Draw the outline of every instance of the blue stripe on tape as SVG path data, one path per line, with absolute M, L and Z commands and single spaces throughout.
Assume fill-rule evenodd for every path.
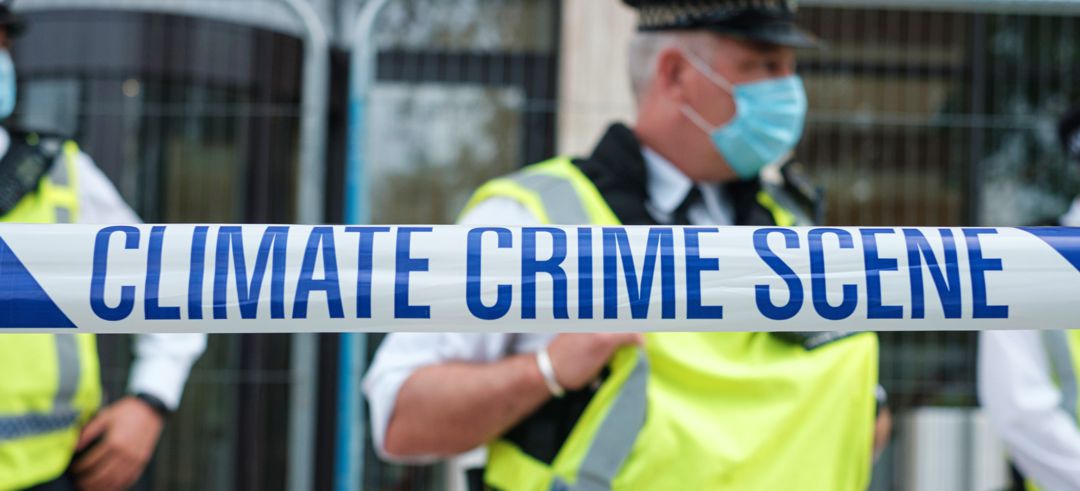
M 1041 239 L 1053 248 L 1069 262 L 1080 272 L 1080 228 L 1048 227 L 1025 227 L 1021 229 L 1032 234 Z
M 0 237 L 0 329 L 9 328 L 76 328 L 72 322 L 52 300 L 17 257 L 10 247 Z

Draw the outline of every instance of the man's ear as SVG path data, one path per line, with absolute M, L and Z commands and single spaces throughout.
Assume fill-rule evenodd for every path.
M 656 67 L 654 85 L 667 99 L 685 103 L 686 91 L 686 82 L 689 72 L 689 65 L 679 50 L 675 48 L 665 48 L 658 57 Z

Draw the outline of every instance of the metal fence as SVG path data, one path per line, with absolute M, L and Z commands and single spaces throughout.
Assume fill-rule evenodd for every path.
M 16 125 L 74 136 L 144 219 L 153 222 L 292 222 L 298 130 L 301 42 L 295 37 L 243 24 L 212 19 L 98 7 L 29 12 L 30 31 L 14 45 L 21 85 Z M 191 376 L 181 411 L 170 419 L 158 454 L 142 486 L 146 489 L 284 489 L 288 397 L 291 384 L 289 336 L 214 336 Z M 127 336 L 100 337 L 106 397 L 115 399 L 125 394 L 131 344 Z
M 803 8 L 804 23 L 828 42 L 828 49 L 803 54 L 800 61 L 811 99 L 810 125 L 798 157 L 829 196 L 829 225 L 1014 225 L 1040 222 L 1062 211 L 1080 188 L 1078 170 L 1067 165 L 1055 145 L 1053 123 L 1070 101 L 1080 100 L 1080 15 L 1017 7 L 978 12 L 971 1 L 959 6 L 876 2 L 873 8 L 831 3 Z M 147 221 L 286 222 L 294 221 L 301 118 L 302 40 L 247 9 L 214 19 L 195 8 L 171 13 L 134 10 L 119 3 L 114 7 L 54 9 L 30 14 L 35 27 L 15 51 L 21 80 L 20 121 L 36 128 L 73 133 Z M 609 46 L 564 44 L 565 4 L 555 0 L 392 0 L 376 25 L 377 68 L 367 138 L 373 220 L 382 223 L 445 223 L 453 221 L 473 188 L 490 177 L 552 155 L 560 146 L 558 125 L 564 118 L 633 111 L 596 104 L 560 104 L 560 62 L 570 50 L 584 50 L 600 64 Z M 144 489 L 286 489 L 289 479 L 289 396 L 297 386 L 291 368 L 291 339 L 286 336 L 216 336 L 191 377 L 182 411 L 170 423 Z M 881 378 L 901 416 L 920 407 L 974 407 L 975 336 L 945 332 L 883 334 Z M 329 221 L 340 221 L 345 143 L 346 26 L 338 19 L 328 99 L 326 212 Z M 332 471 L 337 336 L 322 336 L 319 341 L 317 438 L 311 488 L 329 489 Z M 379 463 L 368 444 L 364 489 L 440 489 L 447 485 L 443 468 L 403 468 Z M 126 338 L 103 339 L 104 377 L 112 395 L 122 394 L 129 355 Z M 878 467 L 875 489 L 910 489 L 903 452 L 892 451 Z M 351 19 L 360 2 L 319 2 L 336 17 Z M 599 30 L 617 28 L 612 18 L 587 19 Z
M 1056 121 L 1072 101 L 1080 100 L 1080 16 L 1032 11 L 989 12 L 848 8 L 812 8 L 803 13 L 809 25 L 831 44 L 828 50 L 807 54 L 801 61 L 811 98 L 812 112 L 808 133 L 799 154 L 829 198 L 828 223 L 844 225 L 1000 226 L 1042 224 L 1062 213 L 1080 189 L 1076 167 L 1065 162 L 1056 138 Z M 923 407 L 969 407 L 977 405 L 975 383 L 977 335 L 971 333 L 926 332 L 882 334 L 881 380 L 901 416 Z M 896 450 L 877 468 L 879 489 L 910 489 L 910 456 Z M 896 443 L 915 430 L 900 418 Z

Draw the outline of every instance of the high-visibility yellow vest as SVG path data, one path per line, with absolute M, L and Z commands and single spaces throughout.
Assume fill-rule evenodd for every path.
M 1080 371 L 1080 331 L 1043 331 L 1041 334 L 1046 351 L 1053 379 L 1061 391 L 1061 409 L 1076 418 L 1076 423 L 1080 425 L 1080 387 L 1077 376 Z M 1025 487 L 1030 491 L 1040 491 L 1038 484 L 1029 479 Z
M 609 366 L 609 375 L 588 404 L 552 462 L 541 462 L 507 439 L 491 442 L 485 480 L 489 486 L 504 490 L 695 489 L 754 491 L 794 490 L 851 491 L 867 489 L 870 480 L 878 359 L 877 337 L 872 334 L 857 335 L 811 350 L 764 333 L 659 333 L 647 335 L 645 349 L 629 348 L 617 352 Z M 479 189 L 465 210 L 493 197 L 515 199 L 544 224 L 573 224 L 616 225 L 620 223 L 599 192 L 570 160 L 562 158 L 531 166 L 518 173 L 491 182 Z M 778 205 L 779 200 L 765 191 L 757 198 L 780 225 L 796 225 L 799 215 Z
M 59 477 L 67 468 L 74 451 L 80 429 L 98 407 L 101 399 L 99 365 L 94 337 L 90 335 L 8 335 L 0 335 L 0 490 L 22 489 Z M 76 169 L 75 163 L 79 150 L 72 141 L 64 146 L 64 155 L 41 181 L 38 189 L 18 202 L 11 212 L 0 218 L 2 222 L 29 223 L 72 223 L 78 220 L 79 211 Z

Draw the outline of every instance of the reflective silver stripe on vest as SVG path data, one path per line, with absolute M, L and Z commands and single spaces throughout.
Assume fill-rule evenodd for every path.
M 56 411 L 72 409 L 80 377 L 81 363 L 77 337 L 71 334 L 54 334 L 57 354 L 59 378 L 58 388 L 55 398 L 54 407 Z
M 610 490 L 613 480 L 623 467 L 645 422 L 647 405 L 647 385 L 649 366 L 644 351 L 639 351 L 639 357 L 631 373 L 624 383 L 612 404 L 607 417 L 601 424 L 581 464 L 575 484 L 569 485 L 557 478 L 551 487 L 554 491 L 597 491 Z
M 1061 391 L 1062 399 L 1061 407 L 1071 416 L 1075 418 L 1080 417 L 1077 410 L 1078 396 L 1077 377 L 1075 371 L 1075 366 L 1067 331 L 1043 331 L 1043 341 L 1048 353 L 1050 363 Z
M 71 180 L 69 166 L 75 165 L 75 162 L 70 160 L 66 154 L 56 159 L 49 174 L 49 179 L 56 187 L 71 187 Z M 55 207 L 55 223 L 62 224 L 70 224 L 74 221 L 72 209 L 62 206 Z
M 61 224 L 72 224 L 72 214 L 70 209 L 66 207 L 59 206 L 55 208 L 56 223 Z
M 11 417 L 0 417 L 0 442 L 41 435 L 69 429 L 78 421 L 79 411 L 69 409 L 65 411 L 59 411 L 49 414 L 33 414 Z
M 22 438 L 37 436 L 68 429 L 77 422 L 80 412 L 74 408 L 74 400 L 79 384 L 81 364 L 78 341 L 75 335 L 54 335 L 58 367 L 58 383 L 52 412 L 48 414 L 30 414 L 14 416 L 0 416 L 0 442 Z
M 551 224 L 575 225 L 591 223 L 589 214 L 572 184 L 569 180 L 562 178 L 535 173 L 520 173 L 507 177 L 523 187 L 537 194 L 548 217 Z
M 49 173 L 49 179 L 56 185 L 62 187 L 70 187 L 70 178 L 68 166 L 75 162 L 69 162 L 67 155 L 63 155 L 56 159 Z

